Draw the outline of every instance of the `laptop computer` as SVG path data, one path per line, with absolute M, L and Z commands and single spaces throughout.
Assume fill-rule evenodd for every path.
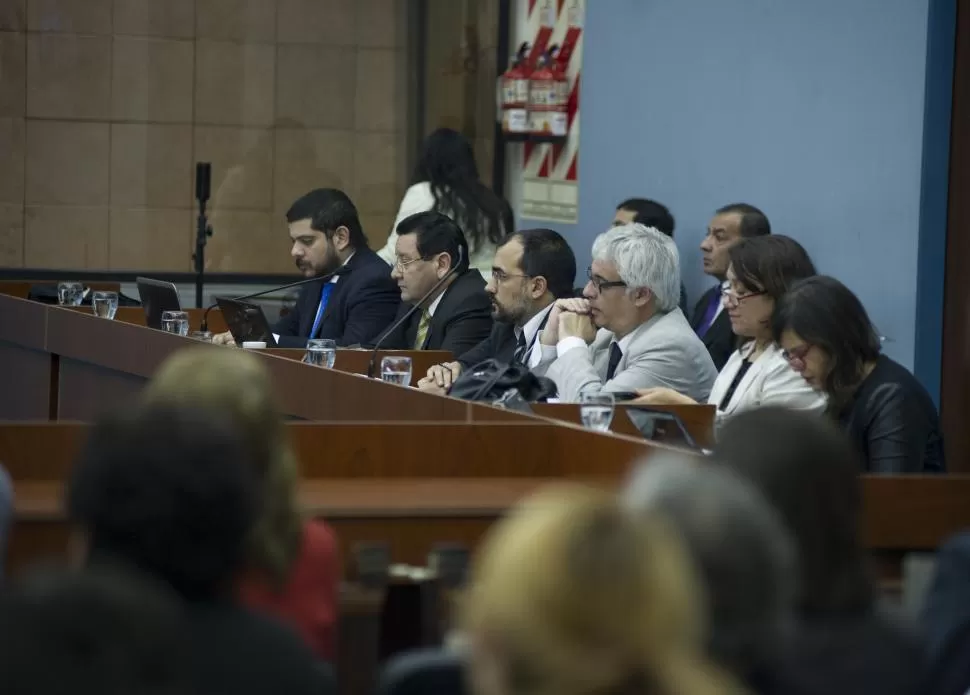
M 143 277 L 137 277 L 136 282 L 140 300 L 145 313 L 146 326 L 160 330 L 162 313 L 166 311 L 177 311 L 182 309 L 177 289 L 174 283 Z
M 216 301 L 229 330 L 237 344 L 241 345 L 245 342 L 265 342 L 267 347 L 276 347 L 277 343 L 265 314 L 259 305 L 252 303 L 229 298 L 217 297 Z
M 681 418 L 674 413 L 644 406 L 625 406 L 627 417 L 647 440 L 654 441 L 690 449 L 694 451 L 709 453 L 700 447 L 690 434 Z

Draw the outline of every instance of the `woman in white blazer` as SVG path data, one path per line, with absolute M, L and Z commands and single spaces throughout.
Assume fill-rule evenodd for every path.
M 715 381 L 707 401 L 716 407 L 715 429 L 734 414 L 769 405 L 823 413 L 825 406 L 825 397 L 809 387 L 783 356 L 781 348 L 773 341 L 771 318 L 775 304 L 796 281 L 816 274 L 813 263 L 802 246 L 788 236 L 772 235 L 743 239 L 729 249 L 730 266 L 727 273 L 728 285 L 722 296 L 723 305 L 730 318 L 733 332 L 743 343 L 731 356 Z M 667 388 L 654 388 L 639 391 L 640 397 L 632 403 L 651 405 L 678 404 L 694 404 L 693 400 Z
M 447 128 L 439 128 L 425 139 L 412 180 L 402 200 L 392 229 L 385 245 L 378 253 L 389 265 L 396 262 L 397 225 L 410 215 L 433 210 L 451 217 L 461 228 L 465 235 L 469 251 L 469 265 L 479 270 L 486 280 L 490 279 L 494 255 L 498 244 L 514 231 L 513 215 L 509 204 L 481 182 L 471 143 L 460 132 Z

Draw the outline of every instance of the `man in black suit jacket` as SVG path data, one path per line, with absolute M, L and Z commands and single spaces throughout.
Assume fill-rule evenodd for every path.
M 467 244 L 462 230 L 447 216 L 437 212 L 422 212 L 407 217 L 398 224 L 395 252 L 397 258 L 390 275 L 400 289 L 402 303 L 397 316 L 378 341 L 384 349 L 446 350 L 454 354 L 462 354 L 485 338 L 491 329 L 491 303 L 484 290 L 486 284 L 478 271 L 469 268 Z M 423 303 L 399 326 L 394 325 L 423 298 Z M 443 280 L 442 285 L 435 290 L 435 285 Z
M 555 300 L 572 296 L 576 270 L 575 257 L 567 242 L 555 231 L 547 229 L 527 229 L 510 235 L 496 251 L 491 279 L 485 289 L 491 299 L 491 313 L 495 321 L 489 336 L 467 352 L 457 354 L 457 361 L 432 367 L 418 383 L 418 388 L 444 394 L 462 370 L 488 359 L 494 359 L 506 363 L 518 361 L 528 364 L 534 348 L 539 355 L 538 338 Z
M 732 330 L 729 316 L 723 309 L 721 298 L 725 285 L 729 263 L 728 249 L 740 239 L 770 234 L 770 224 L 764 213 L 754 206 L 743 203 L 736 203 L 719 208 L 708 226 L 706 235 L 701 245 L 704 272 L 718 280 L 718 284 L 706 291 L 696 305 L 691 318 L 691 325 L 704 342 L 716 367 L 720 371 L 736 348 L 736 338 Z
M 304 276 L 322 278 L 302 287 L 294 309 L 272 328 L 280 347 L 303 348 L 309 337 L 334 339 L 339 347 L 372 341 L 394 316 L 399 308 L 398 290 L 384 262 L 368 247 L 355 206 L 346 194 L 336 189 L 315 189 L 297 200 L 286 213 L 292 245 L 291 255 Z M 231 334 L 215 335 L 213 342 L 226 344 L 232 342 Z M 336 271 L 336 275 L 325 282 L 323 277 Z

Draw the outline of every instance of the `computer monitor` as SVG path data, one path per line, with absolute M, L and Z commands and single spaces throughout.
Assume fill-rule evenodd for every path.
M 644 406 L 625 406 L 627 417 L 646 439 L 676 446 L 680 446 L 696 451 L 707 453 L 691 436 L 681 418 L 672 412 Z
M 160 330 L 162 313 L 166 311 L 177 311 L 182 309 L 177 289 L 174 283 L 143 277 L 137 277 L 136 282 L 140 300 L 145 313 L 146 326 Z

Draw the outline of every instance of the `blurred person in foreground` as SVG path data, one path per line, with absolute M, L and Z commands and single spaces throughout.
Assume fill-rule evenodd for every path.
M 914 632 L 878 607 L 867 555 L 860 541 L 861 492 L 858 456 L 843 433 L 828 419 L 777 408 L 766 408 L 738 415 L 723 426 L 715 451 L 716 458 L 752 483 L 776 509 L 794 539 L 798 552 L 800 573 L 795 603 L 797 625 L 782 662 L 787 682 L 797 686 L 796 693 L 831 695 L 870 693 L 882 695 L 916 695 L 919 691 L 922 650 Z
M 76 563 L 95 566 L 103 562 L 127 564 L 167 584 L 182 599 L 187 621 L 184 634 L 192 691 L 206 695 L 321 695 L 330 692 L 328 676 L 296 633 L 276 619 L 253 612 L 235 601 L 234 582 L 245 561 L 245 542 L 256 519 L 259 480 L 243 435 L 233 421 L 213 411 L 165 406 L 131 408 L 127 413 L 101 419 L 94 427 L 72 471 L 67 494 L 68 517 L 73 529 L 71 547 Z
M 245 565 L 239 581 L 239 598 L 249 607 L 275 615 L 297 629 L 320 660 L 334 662 L 336 655 L 335 637 L 340 570 L 336 536 L 324 521 L 304 518 L 297 501 L 298 466 L 283 418 L 275 402 L 270 377 L 258 358 L 244 351 L 226 351 L 199 347 L 182 350 L 165 361 L 142 395 L 146 403 L 181 405 L 204 408 L 229 418 L 245 436 L 244 445 L 249 455 L 240 465 L 251 464 L 259 485 L 258 517 L 248 533 Z
M 586 695 L 619 694 L 695 695 L 738 692 L 729 677 L 703 659 L 703 608 L 690 561 L 675 535 L 661 521 L 628 513 L 611 494 L 577 486 L 557 486 L 530 497 L 490 530 L 476 557 L 462 615 L 473 695 Z
M 14 512 L 14 492 L 12 482 L 5 468 L 0 463 L 0 585 L 4 580 L 4 562 L 10 530 L 13 522 Z
M 706 589 L 710 627 L 707 652 L 713 660 L 736 675 L 751 691 L 760 695 L 782 695 L 788 692 L 778 668 L 778 655 L 792 628 L 797 566 L 794 547 L 776 512 L 754 487 L 734 473 L 713 463 L 675 452 L 657 452 L 637 468 L 621 495 L 626 506 L 639 513 L 660 514 L 670 521 L 681 534 L 701 574 Z
M 612 228 L 595 239 L 592 249 L 592 260 L 582 298 L 556 300 L 541 336 L 541 362 L 531 365 L 535 374 L 553 379 L 563 401 L 576 402 L 584 392 L 629 392 L 640 388 L 667 387 L 698 401 L 707 399 L 717 374 L 709 354 L 677 306 L 680 277 L 678 252 L 672 240 L 656 230 L 636 223 Z
M 6 695 L 196 695 L 189 689 L 184 640 L 184 615 L 179 600 L 167 587 L 126 567 L 104 565 L 74 572 L 45 569 L 28 573 L 0 596 L 0 691 Z
M 722 292 L 722 301 L 729 317 L 732 332 L 742 341 L 719 373 L 706 403 L 716 406 L 715 421 L 716 428 L 738 413 L 755 408 L 774 405 L 820 413 L 825 410 L 826 400 L 824 394 L 815 391 L 792 367 L 775 341 L 772 326 L 772 312 L 789 288 L 800 280 L 815 275 L 815 268 L 805 249 L 793 239 L 778 234 L 742 239 L 728 249 L 727 289 Z M 671 389 L 659 387 L 639 390 L 640 396 L 635 402 L 650 405 L 691 405 L 697 402 Z

